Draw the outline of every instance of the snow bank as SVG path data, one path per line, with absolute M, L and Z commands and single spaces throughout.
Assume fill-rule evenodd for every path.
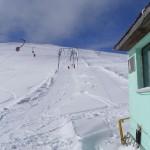
M 123 146 L 118 149 L 120 150 L 140 150 L 140 149 L 133 146 Z
M 127 56 L 118 54 L 99 53 L 92 51 L 79 50 L 79 62 L 77 68 L 73 68 L 70 62 L 69 55 L 69 50 L 62 58 L 60 66 L 60 70 L 56 73 L 57 65 L 57 56 L 59 47 L 51 45 L 46 45 L 26 44 L 18 53 L 14 50 L 18 43 L 14 44 L 0 44 L 0 80 L 1 84 L 0 89 L 0 116 L 0 150 L 72 150 L 116 150 L 120 147 L 118 133 L 116 125 L 118 119 L 128 115 L 128 91 L 127 80 L 119 76 L 123 72 L 126 76 L 127 70 L 127 64 L 126 60 Z M 32 48 L 33 46 L 37 57 L 33 57 L 32 52 Z
M 78 137 L 74 131 L 74 129 L 71 121 L 69 121 L 64 118 L 63 118 L 58 121 L 62 120 L 62 123 L 52 128 L 51 129 L 44 132 L 40 132 L 36 134 L 36 133 L 29 136 L 27 136 L 23 138 L 12 138 L 10 142 L 5 143 L 1 143 L 0 146 L 1 150 L 5 149 L 6 150 L 10 150 L 14 149 L 21 150 L 34 150 L 32 149 L 39 150 L 77 150 L 81 150 L 81 143 L 79 142 L 80 138 Z

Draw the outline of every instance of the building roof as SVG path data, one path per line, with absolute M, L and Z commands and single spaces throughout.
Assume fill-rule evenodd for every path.
M 142 11 L 132 25 L 129 29 L 121 39 L 114 47 L 114 49 L 119 50 L 128 50 L 132 48 L 135 44 L 143 38 L 146 34 L 150 32 L 150 2 Z

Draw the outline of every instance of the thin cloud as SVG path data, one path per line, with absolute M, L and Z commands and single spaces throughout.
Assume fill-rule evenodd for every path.
M 10 35 L 10 33 L 17 32 L 18 30 L 24 32 L 24 35 L 29 41 L 42 42 L 50 40 L 50 41 L 54 41 L 58 39 L 68 38 L 74 34 L 79 31 L 84 24 L 84 20 L 88 18 L 89 22 L 87 22 L 93 24 L 96 20 L 97 15 L 101 15 L 113 7 L 119 6 L 120 0 L 0 0 L 0 33 L 3 33 L 3 35 L 7 36 L 2 38 L 7 39 L 6 37 Z
M 108 48 L 111 49 L 116 41 L 117 40 L 113 40 L 111 41 L 102 41 L 104 42 L 101 41 L 87 45 L 86 46 L 87 48 L 99 50 L 108 49 Z

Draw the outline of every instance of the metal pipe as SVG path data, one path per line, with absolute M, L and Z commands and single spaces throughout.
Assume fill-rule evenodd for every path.
M 131 118 L 129 117 L 125 118 L 123 118 L 118 121 L 119 129 L 120 136 L 121 144 L 124 144 L 122 145 L 126 144 L 126 138 L 124 134 L 123 127 L 122 125 L 124 122 L 125 121 Z

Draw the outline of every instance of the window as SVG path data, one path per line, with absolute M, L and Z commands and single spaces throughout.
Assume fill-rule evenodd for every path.
M 129 72 L 130 74 L 135 71 L 135 56 L 131 57 L 128 61 L 128 66 Z
M 143 83 L 144 87 L 150 87 L 150 44 L 147 45 L 147 46 L 142 49 L 142 56 L 143 70 Z

